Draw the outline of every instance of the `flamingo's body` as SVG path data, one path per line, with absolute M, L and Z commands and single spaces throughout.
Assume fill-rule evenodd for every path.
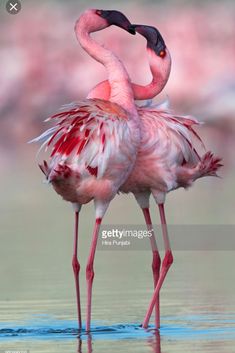
M 46 176 L 48 181 L 51 182 L 56 192 L 62 196 L 65 200 L 75 204 L 83 205 L 94 199 L 107 202 L 113 198 L 121 184 L 125 181 L 130 170 L 133 166 L 133 160 L 132 156 L 135 155 L 135 134 L 131 133 L 128 122 L 130 118 L 127 112 L 117 104 L 111 102 L 98 99 L 87 99 L 64 108 L 64 110 L 56 114 L 49 119 L 56 122 L 56 126 L 45 133 L 36 140 L 46 139 L 45 144 L 47 148 L 51 146 L 50 164 L 45 163 L 40 166 Z M 97 217 L 102 217 L 104 214 L 96 214 Z
M 120 189 L 122 192 L 131 192 L 138 194 L 147 190 L 151 190 L 158 203 L 164 202 L 166 194 L 171 191 L 180 187 L 186 188 L 192 185 L 195 180 L 207 175 L 214 175 L 217 168 L 216 159 L 213 158 L 212 154 L 206 153 L 201 159 L 194 146 L 194 141 L 193 136 L 200 141 L 200 139 L 192 127 L 198 124 L 197 120 L 190 118 L 174 115 L 168 110 L 152 106 L 153 107 L 142 107 L 138 109 L 141 120 L 141 141 L 136 162 L 134 167 L 130 175 Z
M 123 14 L 117 11 L 87 10 L 81 16 L 75 26 L 75 33 L 83 49 L 96 60 L 103 64 L 107 70 L 111 89 L 109 101 L 103 100 L 89 99 L 67 106 L 60 112 L 51 117 L 57 124 L 32 141 L 43 142 L 42 147 L 51 148 L 49 163 L 45 161 L 40 167 L 57 193 L 74 205 L 75 213 L 75 226 L 74 251 L 72 263 L 74 272 L 77 298 L 78 320 L 79 329 L 81 326 L 81 315 L 79 281 L 78 279 L 80 267 L 77 257 L 78 227 L 78 218 L 81 205 L 93 200 L 95 205 L 95 215 L 96 219 L 91 246 L 86 269 L 87 289 L 87 313 L 86 330 L 90 331 L 92 286 L 94 275 L 94 260 L 100 224 L 109 204 L 132 169 L 136 158 L 138 145 L 140 140 L 139 119 L 134 102 L 133 93 L 128 75 L 123 65 L 113 53 L 97 43 L 90 37 L 90 33 L 103 29 L 114 24 L 134 34 L 131 24 Z
M 147 327 L 154 306 L 156 303 L 156 325 L 158 328 L 160 324 L 159 307 L 159 292 L 165 277 L 173 260 L 166 224 L 164 206 L 166 195 L 169 192 L 180 187 L 187 188 L 192 185 L 195 180 L 205 176 L 216 176 L 216 172 L 221 165 L 220 158 L 216 157 L 210 152 L 206 152 L 201 158 L 196 149 L 195 138 L 198 142 L 202 143 L 201 139 L 195 131 L 194 126 L 200 123 L 194 118 L 175 115 L 168 109 L 163 106 L 158 106 L 150 104 L 150 105 L 137 108 L 141 124 L 141 140 L 138 151 L 136 162 L 132 171 L 127 179 L 119 190 L 125 193 L 132 192 L 143 212 L 147 225 L 151 228 L 152 224 L 149 211 L 149 200 L 151 192 L 159 207 L 160 215 L 163 231 L 165 250 L 165 256 L 163 262 L 161 272 L 160 269 L 161 261 L 154 237 L 151 242 L 153 254 L 153 271 L 155 291 L 147 313 L 143 323 L 143 327 Z M 161 36 L 159 41 L 159 32 L 153 27 L 136 25 L 136 31 L 145 36 L 147 40 L 147 52 L 149 56 L 150 68 L 154 78 L 150 84 L 144 87 L 133 84 L 133 88 L 134 96 L 140 99 L 152 98 L 157 93 L 161 92 L 167 81 L 169 76 L 171 65 L 170 55 Z M 109 82 L 105 81 L 98 85 L 91 91 L 90 96 L 108 99 L 110 90 Z

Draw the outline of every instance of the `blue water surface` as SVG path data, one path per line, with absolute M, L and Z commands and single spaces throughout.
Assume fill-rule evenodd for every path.
M 162 320 L 162 326 L 159 331 L 162 338 L 170 340 L 207 340 L 211 341 L 216 340 L 230 341 L 235 339 L 235 313 L 227 314 L 223 316 L 219 314 L 205 315 L 195 315 L 180 317 L 164 317 Z M 77 337 L 85 340 L 88 336 L 84 326 L 80 332 L 76 327 L 76 321 L 68 320 L 56 320 L 50 317 L 47 316 L 38 318 L 37 317 L 19 324 L 12 322 L 4 322 L 0 323 L 0 336 L 1 340 L 28 339 L 46 340 L 55 339 L 73 339 Z M 157 332 L 152 324 L 148 329 L 143 329 L 139 323 L 119 323 L 112 325 L 108 325 L 107 323 L 93 322 L 90 334 L 94 340 L 112 340 L 135 339 L 145 339 L 154 335 Z

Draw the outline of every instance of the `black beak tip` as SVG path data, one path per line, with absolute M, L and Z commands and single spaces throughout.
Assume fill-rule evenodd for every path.
M 134 25 L 130 25 L 128 29 L 128 32 L 134 35 L 136 34 L 135 27 Z

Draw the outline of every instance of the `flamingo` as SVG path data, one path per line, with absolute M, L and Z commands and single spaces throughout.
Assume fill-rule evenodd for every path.
M 31 142 L 43 142 L 41 148 L 51 148 L 49 162 L 45 161 L 39 166 L 55 190 L 63 199 L 72 203 L 75 213 L 74 249 L 72 261 L 75 281 L 77 305 L 78 327 L 82 328 L 79 282 L 79 274 L 80 266 L 77 255 L 79 214 L 82 205 L 94 200 L 95 214 L 95 223 L 89 255 L 86 268 L 87 294 L 86 330 L 90 332 L 91 316 L 92 288 L 94 276 L 94 260 L 100 224 L 111 201 L 133 168 L 137 153 L 137 149 L 140 139 L 139 119 L 128 74 L 121 62 L 111 51 L 98 44 L 95 40 L 90 37 L 90 33 L 104 29 L 111 25 L 116 25 L 134 34 L 134 31 L 129 21 L 121 12 L 90 9 L 81 14 L 75 25 L 75 31 L 77 39 L 84 50 L 97 61 L 104 65 L 107 71 L 111 89 L 109 100 L 97 99 L 88 99 L 68 105 L 48 119 L 56 124 Z
M 146 107 L 136 107 L 141 121 L 141 141 L 135 165 L 130 175 L 120 188 L 121 192 L 127 193 L 132 192 L 143 213 L 147 226 L 152 230 L 152 223 L 149 210 L 149 204 L 150 194 L 152 194 L 159 209 L 165 251 L 165 255 L 160 270 L 161 262 L 160 255 L 156 244 L 155 237 L 151 237 L 151 242 L 153 257 L 152 265 L 155 290 L 142 325 L 146 329 L 155 305 L 155 327 L 160 328 L 159 293 L 169 269 L 173 262 L 173 257 L 168 234 L 164 205 L 167 193 L 181 187 L 188 188 L 198 179 L 205 176 L 217 176 L 216 171 L 222 166 L 220 158 L 216 157 L 209 151 L 200 157 L 195 147 L 193 136 L 202 143 L 200 138 L 192 127 L 199 124 L 197 120 L 189 117 L 185 117 L 173 114 L 162 106 L 151 105 Z M 153 79 L 150 84 L 144 87 L 133 84 L 134 96 L 140 99 L 149 98 L 160 92 L 168 80 L 171 64 L 170 54 L 159 31 L 155 27 L 140 25 L 133 25 L 133 28 L 147 39 L 147 50 Z M 110 90 L 108 81 L 104 81 L 90 92 L 90 96 L 100 98 L 104 96 L 108 99 Z
M 152 81 L 144 87 L 135 83 L 131 83 L 135 100 L 142 100 L 154 98 L 157 95 L 164 89 L 169 77 L 171 69 L 171 56 L 169 51 L 165 44 L 163 37 L 157 28 L 149 26 L 139 25 L 139 33 L 142 29 L 142 35 L 144 35 L 147 40 L 147 52 L 150 69 L 152 76 Z M 144 205 L 141 207 L 147 227 L 152 233 L 152 238 L 151 236 L 150 241 L 152 252 L 152 267 L 154 288 L 156 287 L 159 277 L 161 262 L 160 256 L 156 241 L 155 235 L 153 231 L 152 222 L 149 209 L 149 201 L 146 201 Z M 108 100 L 110 97 L 111 88 L 108 79 L 98 84 L 89 92 L 88 96 L 90 99 L 99 98 Z M 160 326 L 159 296 L 156 303 L 155 318 L 155 322 L 156 328 Z M 142 115 L 142 108 L 137 107 L 137 109 Z M 138 203 L 139 203 L 137 194 L 134 193 Z

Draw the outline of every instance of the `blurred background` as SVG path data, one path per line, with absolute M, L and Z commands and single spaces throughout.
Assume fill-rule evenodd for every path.
M 91 88 L 107 76 L 104 68 L 87 55 L 79 46 L 74 35 L 74 24 L 80 13 L 88 7 L 119 10 L 125 13 L 131 22 L 152 25 L 159 29 L 172 55 L 172 70 L 168 84 L 156 102 L 169 98 L 171 107 L 175 112 L 194 116 L 205 123 L 198 130 L 208 148 L 223 158 L 224 166 L 220 173 L 221 178 L 208 178 L 198 181 L 190 191 L 179 190 L 169 195 L 166 208 L 168 223 L 173 224 L 234 224 L 235 196 L 235 162 L 234 158 L 235 140 L 235 10 L 234 1 L 71 1 L 22 1 L 22 9 L 18 15 L 8 15 L 4 0 L 0 1 L 0 169 L 1 176 L 0 193 L 0 222 L 1 226 L 0 245 L 0 308 L 4 314 L 2 319 L 11 321 L 31 314 L 50 312 L 58 316 L 74 317 L 74 299 L 73 278 L 70 264 L 72 247 L 73 215 L 69 205 L 59 199 L 50 187 L 42 182 L 43 178 L 35 159 L 38 146 L 26 143 L 48 127 L 43 121 L 62 105 L 85 97 Z M 177 314 L 185 307 L 184 312 L 203 311 L 209 304 L 210 310 L 224 310 L 234 305 L 235 281 L 231 281 L 229 267 L 234 266 L 233 253 L 225 252 L 205 254 L 201 253 L 180 252 L 175 255 L 176 259 L 174 271 L 170 272 L 163 301 L 165 313 L 172 314 L 177 306 Z M 110 289 L 114 296 L 118 290 L 127 301 L 125 289 L 130 291 L 137 286 L 135 310 L 130 299 L 128 303 L 133 320 L 141 319 L 151 292 L 150 254 L 144 251 L 140 252 L 110 254 L 106 252 L 98 252 L 96 262 L 98 278 L 95 290 L 97 294 L 95 304 L 109 303 L 101 316 L 109 319 L 113 317 L 108 295 Z M 112 27 L 95 34 L 96 38 L 117 54 L 125 64 L 133 82 L 147 84 L 151 79 L 145 49 L 145 40 L 138 35 L 132 36 L 117 27 Z M 136 224 L 142 222 L 141 214 L 131 196 L 120 195 L 114 200 L 103 223 Z M 85 265 L 93 222 L 93 205 L 87 205 L 82 211 L 80 231 L 81 239 L 80 243 L 83 281 Z M 126 315 L 126 302 L 121 304 L 116 298 L 118 319 L 130 321 Z M 137 283 L 129 282 L 128 273 L 145 277 Z M 192 287 L 200 300 L 192 304 L 188 298 L 192 296 Z M 160 223 L 153 203 L 152 205 L 154 223 Z M 110 261 L 114 264 L 112 268 L 106 268 Z M 221 297 L 226 298 L 221 308 Z M 85 282 L 82 287 L 84 300 Z M 138 306 L 141 297 L 141 311 Z M 117 279 L 114 286 L 113 278 Z

